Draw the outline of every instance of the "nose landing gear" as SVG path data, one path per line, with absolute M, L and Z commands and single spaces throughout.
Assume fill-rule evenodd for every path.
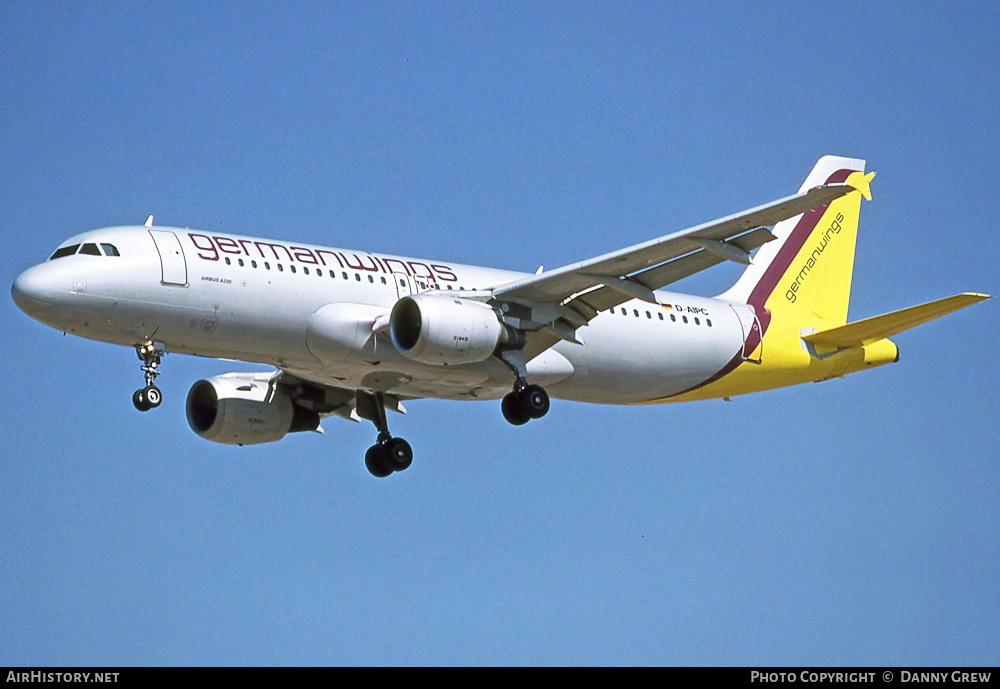
M 162 344 L 148 342 L 136 346 L 137 357 L 144 362 L 141 368 L 145 377 L 146 386 L 134 392 L 132 398 L 133 404 L 137 410 L 144 412 L 159 406 L 162 401 L 162 393 L 154 384 L 156 377 L 160 374 L 159 367 L 161 358 L 165 353 L 165 349 Z

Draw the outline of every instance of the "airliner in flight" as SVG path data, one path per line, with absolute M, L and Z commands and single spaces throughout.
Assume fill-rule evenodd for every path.
M 464 400 L 501 399 L 501 414 L 515 426 L 546 415 L 551 397 L 603 404 L 643 404 L 721 398 L 844 375 L 899 360 L 892 335 L 989 297 L 969 292 L 850 323 L 846 322 L 861 199 L 871 197 L 864 161 L 826 155 L 815 165 L 797 194 L 695 227 L 557 269 L 529 274 L 422 259 L 154 225 L 111 227 L 78 234 L 61 244 L 48 260 L 23 272 L 12 285 L 12 298 L 26 314 L 59 331 L 136 348 L 146 382 L 132 398 L 140 412 L 159 406 L 163 395 L 154 384 L 165 352 L 257 362 L 275 370 L 258 373 L 226 373 L 196 382 L 187 394 L 186 413 L 190 428 L 209 441 L 242 445 L 276 441 L 293 431 L 320 431 L 320 420 L 332 416 L 373 422 L 378 436 L 364 458 L 369 471 L 380 478 L 409 467 L 414 456 L 408 442 L 390 434 L 386 411 L 404 412 L 403 402 L 421 398 Z M 727 260 L 747 266 L 733 287 L 713 299 L 670 292 L 661 288 Z

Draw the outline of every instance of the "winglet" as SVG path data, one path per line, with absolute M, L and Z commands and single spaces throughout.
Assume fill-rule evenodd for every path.
M 147 219 L 144 224 L 146 228 L 152 227 L 153 225 L 153 215 L 149 215 Z
M 876 173 L 874 171 L 867 174 L 861 172 L 855 171 L 848 176 L 845 183 L 861 193 L 866 200 L 871 200 L 870 184 Z

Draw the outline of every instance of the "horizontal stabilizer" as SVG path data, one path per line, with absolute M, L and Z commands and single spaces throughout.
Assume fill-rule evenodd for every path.
M 989 295 L 974 293 L 963 293 L 840 326 L 806 335 L 801 338 L 812 344 L 824 347 L 838 348 L 866 346 L 975 303 L 988 299 Z

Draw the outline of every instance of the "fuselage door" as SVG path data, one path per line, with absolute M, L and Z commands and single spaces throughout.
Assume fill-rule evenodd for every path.
M 168 285 L 187 286 L 187 274 L 186 263 L 182 247 L 176 235 L 171 231 L 149 229 L 149 233 L 155 244 L 160 258 L 163 284 Z
M 395 272 L 391 274 L 397 291 L 398 298 L 402 298 L 418 292 L 415 280 L 412 276 L 401 272 Z

